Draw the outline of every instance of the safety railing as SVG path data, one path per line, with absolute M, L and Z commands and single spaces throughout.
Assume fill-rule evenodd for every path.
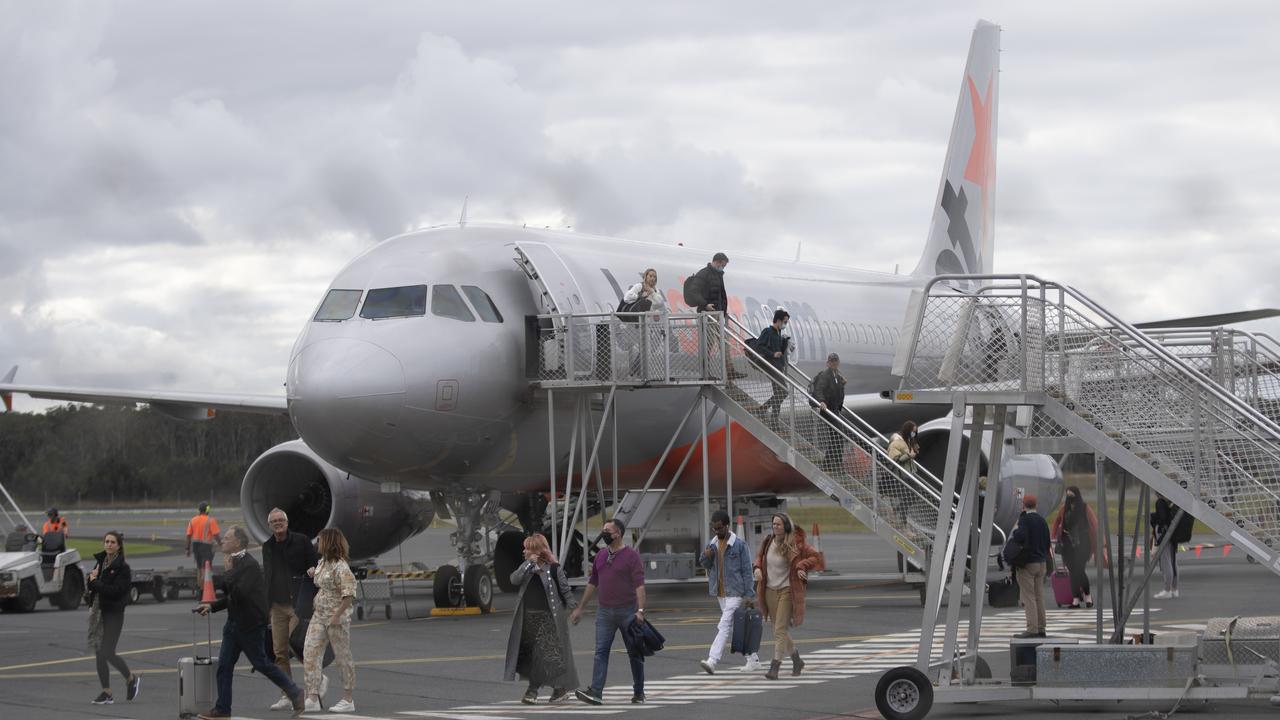
M 1274 421 L 1280 418 L 1280 348 L 1270 336 L 1231 328 L 1216 327 L 1212 328 L 1177 328 L 1144 330 L 1144 332 L 1182 360 Z
M 597 314 L 554 314 L 537 316 L 536 341 L 530 345 L 530 380 L 547 387 L 595 385 L 694 385 L 723 382 L 725 378 L 725 346 L 719 313 L 684 314 L 646 313 L 601 313 Z
M 937 491 L 929 486 L 937 479 L 920 477 L 926 470 L 915 462 L 906 467 L 893 461 L 882 446 L 882 438 L 861 431 L 842 417 L 823 411 L 815 398 L 809 395 L 807 386 L 779 370 L 747 345 L 747 334 L 736 322 L 726 330 L 731 355 L 740 355 L 742 360 L 731 364 L 733 378 L 727 385 L 726 394 L 870 512 L 881 523 L 929 554 L 940 504 Z
M 927 284 L 912 331 L 900 395 L 929 391 L 985 393 L 1039 393 L 1058 401 L 1255 537 L 1271 547 L 1280 544 L 1280 426 L 1156 340 L 1127 323 L 1075 289 L 1030 276 L 942 276 Z M 943 284 L 958 280 L 987 285 L 968 295 Z

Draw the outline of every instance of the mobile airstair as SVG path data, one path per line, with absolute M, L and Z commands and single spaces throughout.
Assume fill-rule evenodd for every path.
M 705 462 L 707 425 L 719 412 L 744 429 L 904 557 L 904 578 L 922 587 L 933 547 L 940 507 L 953 514 L 955 492 L 944 495 L 951 501 L 941 502 L 941 481 L 918 463 L 898 464 L 887 455 L 887 440 L 859 416 L 847 411 L 839 415 L 823 411 L 808 391 L 811 380 L 793 365 L 779 372 L 750 348 L 746 329 L 719 313 L 689 314 L 549 314 L 536 318 L 537 333 L 529 359 L 530 381 L 548 394 L 548 413 L 566 392 L 582 407 L 581 393 L 595 393 L 601 422 L 580 421 L 571 432 L 570 467 L 577 447 L 579 477 L 588 481 L 575 489 L 584 495 L 593 475 L 603 496 L 599 447 L 619 390 L 698 388 L 641 494 L 651 491 L 678 438 L 702 403 L 702 448 Z M 562 519 L 552 507 L 553 521 L 562 540 L 581 517 L 566 509 Z M 669 492 L 680 478 L 699 443 L 690 444 L 679 467 L 663 490 Z M 779 397 L 772 412 L 768 400 Z M 731 478 L 731 455 L 725 461 Z M 661 504 L 647 512 L 655 515 Z
M 1145 558 L 1145 576 L 1128 598 L 1123 591 L 1123 526 L 1117 536 L 1121 551 L 1112 555 L 1101 467 L 1108 458 L 1145 485 L 1143 496 L 1156 492 L 1243 549 L 1280 575 L 1280 428 L 1275 419 L 1277 352 L 1270 338 L 1222 329 L 1140 331 L 1077 290 L 1030 275 L 938 276 L 911 300 L 893 373 L 903 378 L 895 402 L 950 405 L 953 431 L 940 493 L 944 497 L 961 488 L 957 513 L 940 514 L 933 536 L 940 547 L 930 564 L 926 604 L 916 665 L 886 672 L 877 689 L 877 705 L 886 717 L 922 717 L 932 703 L 995 700 L 1136 700 L 1249 697 L 1276 693 L 1276 657 L 1251 656 L 1217 669 L 1203 650 L 1172 648 L 1143 660 L 1139 651 L 1123 649 L 1125 619 L 1139 601 L 1145 602 L 1154 559 L 1167 548 L 1168 536 Z M 958 478 L 960 443 L 968 418 L 1003 417 L 1010 407 L 1030 408 L 1025 438 L 1014 444 L 1019 451 L 1092 452 L 1096 459 L 1101 523 L 1095 545 L 1096 592 L 1110 589 L 1114 630 L 1104 647 L 1102 602 L 1097 607 L 1098 646 L 1075 647 L 1048 639 L 1029 639 L 1030 680 L 1017 678 L 1016 647 L 1011 682 L 993 681 L 976 655 L 982 626 L 983 595 L 974 594 L 961 639 L 961 606 L 954 593 L 966 574 L 960 566 L 965 538 L 978 541 L 979 554 L 989 549 L 978 529 L 992 525 L 990 503 L 979 517 L 972 477 Z M 1111 662 L 1136 662 L 1160 680 L 1138 682 L 1129 671 L 1085 678 Z M 1063 669 L 1088 656 L 1083 672 L 1037 683 L 1034 669 Z M 1201 665 L 1184 680 L 1168 676 L 1175 656 Z M 1108 568 L 1109 584 L 1102 583 L 1102 556 L 1117 558 Z M 985 582 L 986 566 L 978 566 L 971 581 L 977 586 Z M 1258 673 L 1238 671 L 1239 662 L 1265 669 Z M 935 631 L 941 632 L 941 653 L 935 651 Z M 999 462 L 992 458 L 991 473 L 999 473 Z

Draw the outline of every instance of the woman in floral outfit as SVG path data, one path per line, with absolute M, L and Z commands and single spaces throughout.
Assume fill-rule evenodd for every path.
M 341 530 L 334 528 L 322 529 L 317 538 L 319 565 L 307 570 L 318 589 L 314 604 L 314 613 L 306 634 L 304 649 L 304 663 L 307 695 L 306 708 L 308 712 L 320 710 L 320 688 L 322 680 L 323 661 L 326 645 L 332 645 L 336 662 L 340 667 L 344 691 L 342 700 L 330 708 L 331 712 L 350 713 L 356 711 L 352 696 L 355 678 L 354 665 L 350 649 L 350 625 L 356 585 L 354 576 L 348 565 L 349 545 Z

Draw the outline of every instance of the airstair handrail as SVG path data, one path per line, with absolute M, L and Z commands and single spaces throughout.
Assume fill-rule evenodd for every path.
M 843 413 L 838 416 L 833 413 L 828 413 L 837 426 L 843 426 L 852 436 L 860 439 L 893 467 L 902 467 L 892 459 L 878 441 L 888 441 L 882 434 L 858 415 L 849 411 L 849 415 L 857 419 L 870 432 L 863 432 L 848 422 Z M 940 489 L 943 483 L 922 464 L 913 460 L 918 472 L 902 472 L 901 475 L 922 490 L 928 498 L 941 505 Z M 816 403 L 819 401 L 810 395 L 807 387 L 802 386 L 787 374 L 782 374 L 789 385 L 800 393 L 806 401 Z M 734 338 L 741 349 L 766 363 L 769 361 L 754 351 L 739 335 L 735 334 Z M 739 322 L 726 313 L 725 320 L 733 324 L 734 328 L 741 333 L 755 337 L 753 333 Z M 1001 548 L 1007 540 L 1007 533 L 997 525 L 992 526 L 1002 539 L 999 544 Z M 950 512 L 954 515 L 960 498 L 959 493 L 953 493 L 953 501 L 950 505 Z M 794 363 L 789 361 L 788 366 L 802 376 L 812 380 Z M 924 479 L 936 483 L 936 487 L 931 487 Z
M 1030 283 L 1037 283 L 1042 293 L 1044 289 L 1056 289 L 1062 296 L 1070 296 L 1110 323 L 1116 328 L 1124 330 L 1141 346 L 1155 356 L 1181 370 L 1187 378 L 1205 392 L 1248 418 L 1265 429 L 1280 441 L 1280 427 L 1255 408 L 1213 382 L 1202 379 L 1201 374 L 1179 357 L 1150 338 L 1137 328 L 1112 313 L 1101 305 L 1073 287 L 1046 280 L 1032 274 L 1008 274 L 970 275 L 953 274 L 934 276 L 924 285 L 924 297 L 929 297 L 934 286 L 940 283 L 958 281 L 968 282 L 993 280 L 1000 281 L 1016 281 L 1022 284 L 1024 297 Z M 922 325 L 927 302 L 920 303 L 917 326 Z M 912 355 L 914 355 L 919 339 L 918 334 L 913 339 Z M 1025 323 L 1025 306 L 1022 314 Z M 969 294 L 958 290 L 958 294 Z

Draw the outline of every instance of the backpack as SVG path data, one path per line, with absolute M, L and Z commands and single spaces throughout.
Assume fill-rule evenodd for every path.
M 1173 530 L 1172 541 L 1176 543 L 1185 543 L 1191 540 L 1194 527 L 1195 519 L 1189 512 L 1184 512 L 1182 518 Z
M 696 272 L 685 279 L 683 286 L 683 299 L 686 305 L 695 310 L 706 305 L 705 296 L 705 287 L 702 279 Z

